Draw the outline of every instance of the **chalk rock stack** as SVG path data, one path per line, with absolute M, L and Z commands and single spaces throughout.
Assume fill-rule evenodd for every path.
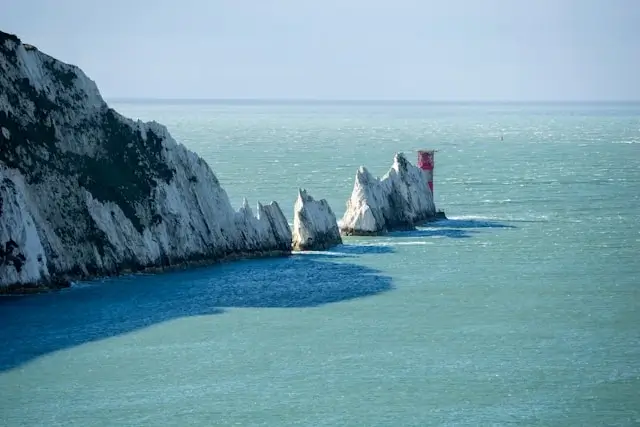
M 294 250 L 323 250 L 342 243 L 342 241 L 336 218 L 326 199 L 316 200 L 304 190 L 300 188 L 294 208 L 293 237 L 292 246 Z

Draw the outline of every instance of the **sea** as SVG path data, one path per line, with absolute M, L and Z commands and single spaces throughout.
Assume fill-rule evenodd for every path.
M 83 282 L 56 293 L 0 299 L 0 426 L 431 426 L 640 426 L 640 103 L 430 103 L 426 102 L 168 101 L 114 100 L 109 104 L 125 116 L 164 123 L 176 140 L 206 159 L 237 208 L 246 196 L 252 206 L 275 199 L 291 222 L 298 188 L 328 201 L 339 219 L 344 213 L 358 167 L 365 166 L 377 177 L 389 171 L 395 152 L 403 152 L 415 164 L 418 149 L 435 149 L 434 200 L 449 218 L 411 230 L 374 237 L 349 237 L 329 251 L 300 253 L 285 258 L 250 260 L 157 275 L 145 274 Z

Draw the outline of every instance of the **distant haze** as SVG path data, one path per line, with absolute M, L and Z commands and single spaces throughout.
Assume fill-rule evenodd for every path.
M 78 65 L 97 83 L 105 97 L 152 98 L 385 99 L 460 100 L 640 100 L 640 0 L 391 0 L 180 0 L 115 0 L 100 2 L 89 0 L 4 0 L 0 14 L 0 28 L 62 60 Z

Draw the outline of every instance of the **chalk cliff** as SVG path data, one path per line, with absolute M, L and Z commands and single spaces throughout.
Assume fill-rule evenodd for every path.
M 350 235 L 372 235 L 394 230 L 411 229 L 416 225 L 436 218 L 436 211 L 432 193 L 428 185 L 427 180 L 423 171 L 409 162 L 401 152 L 395 155 L 392 167 L 381 179 L 375 177 L 364 167 L 360 167 L 356 174 L 354 187 L 350 198 L 347 202 L 347 209 L 340 223 L 340 229 L 343 234 Z
M 336 218 L 328 203 L 325 199 L 316 200 L 304 190 L 300 188 L 294 208 L 293 237 L 292 246 L 294 250 L 323 250 L 342 243 L 342 241 Z
M 207 263 L 237 257 L 286 254 L 291 250 L 291 230 L 277 203 L 258 205 L 255 217 L 247 203 L 236 212 L 219 182 L 204 160 L 174 140 L 165 127 L 155 122 L 144 123 L 126 118 L 107 106 L 94 83 L 77 67 L 57 60 L 20 41 L 16 36 L 0 32 L 0 293 L 63 284 L 72 279 L 197 263 Z

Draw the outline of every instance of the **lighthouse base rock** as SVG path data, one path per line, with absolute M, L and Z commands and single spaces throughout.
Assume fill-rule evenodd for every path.
M 293 237 L 292 245 L 293 249 L 298 251 L 311 250 L 323 250 L 342 243 L 342 241 L 336 218 L 328 203 L 325 199 L 315 200 L 302 188 L 299 192 L 294 208 Z
M 402 153 L 396 153 L 391 169 L 380 179 L 376 178 L 364 167 L 360 167 L 356 174 L 354 187 L 350 198 L 347 203 L 347 209 L 340 222 L 340 231 L 346 235 L 374 235 L 390 231 L 412 229 L 418 224 L 435 219 L 439 216 L 436 211 L 432 192 L 429 187 L 424 171 L 410 163 Z
M 287 254 L 291 252 L 291 230 L 277 203 L 258 205 L 256 216 L 246 203 L 238 212 L 234 210 L 225 191 L 205 161 L 174 140 L 164 126 L 154 122 L 146 123 L 125 118 L 106 105 L 94 83 L 78 68 L 55 59 L 22 42 L 14 35 L 0 32 L 0 293 L 58 286 L 71 280 L 134 271 L 213 262 L 240 257 Z

